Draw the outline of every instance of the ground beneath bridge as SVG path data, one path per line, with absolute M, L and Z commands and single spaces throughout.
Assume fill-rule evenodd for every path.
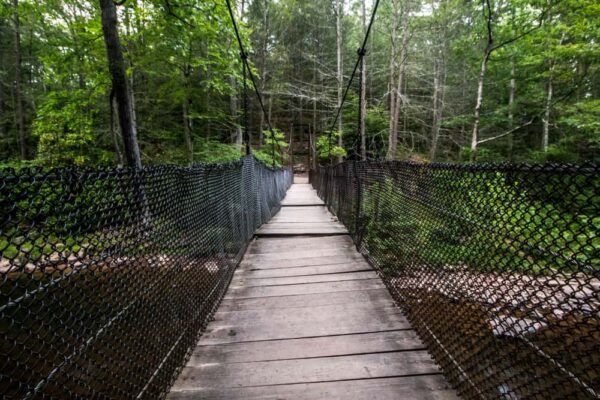
M 270 222 L 259 229 L 232 281 L 224 300 L 169 394 L 168 399 L 300 399 L 304 400 L 331 399 L 457 399 L 406 319 L 396 307 L 381 280 L 355 248 L 345 228 L 329 212 L 310 185 L 305 182 L 293 184 L 282 204 L 282 209 Z

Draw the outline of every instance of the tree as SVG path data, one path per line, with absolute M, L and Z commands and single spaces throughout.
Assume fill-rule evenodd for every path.
M 116 6 L 113 0 L 99 0 L 101 11 L 102 28 L 107 52 L 107 56 L 112 83 L 118 108 L 118 114 L 121 131 L 125 148 L 125 154 L 128 165 L 137 168 L 141 168 L 141 160 L 139 147 L 137 137 L 137 127 L 133 115 L 133 111 L 128 86 L 124 60 L 120 43 L 117 25 L 118 22 Z

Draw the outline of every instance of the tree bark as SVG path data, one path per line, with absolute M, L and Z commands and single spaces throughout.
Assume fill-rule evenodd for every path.
M 236 126 L 234 130 L 233 137 L 233 141 L 237 146 L 241 146 L 243 142 L 243 133 L 241 125 L 238 122 L 239 118 L 238 105 L 238 98 L 236 93 L 236 89 L 237 85 L 234 76 L 230 76 L 230 83 L 234 89 L 233 93 L 230 97 L 230 112 Z
M 343 91 L 343 49 L 342 26 L 343 4 L 343 0 L 336 0 L 336 37 L 337 59 L 337 105 L 339 110 L 342 105 Z M 338 146 L 343 148 L 343 113 L 340 111 L 338 122 Z M 339 156 L 337 161 L 341 162 L 343 157 Z
M 22 88 L 22 63 L 21 40 L 19 9 L 19 0 L 13 0 L 14 12 L 13 16 L 14 20 L 14 35 L 15 57 L 15 92 L 16 118 L 18 133 L 20 153 L 21 160 L 27 160 L 29 156 L 28 151 L 28 139 L 25 124 L 25 119 L 23 103 L 24 102 Z
M 516 79 L 515 75 L 516 71 L 514 54 L 513 56 L 512 54 L 510 63 L 511 67 L 510 76 L 511 77 L 510 81 L 509 100 L 508 109 L 509 130 L 513 129 L 514 125 L 514 103 L 516 91 Z M 512 161 L 513 155 L 513 148 L 514 144 L 513 135 L 509 134 L 507 140 L 508 138 L 508 157 L 509 161 Z
M 395 106 L 396 102 L 395 99 L 397 95 L 395 86 L 396 78 L 396 52 L 397 54 L 396 41 L 399 21 L 398 0 L 391 0 L 391 4 L 392 10 L 390 54 L 389 75 L 388 91 L 389 93 L 389 126 L 387 159 L 394 159 L 395 157 L 397 145 L 397 132 L 394 131 L 398 123 L 394 120 L 395 114 Z
M 111 89 L 109 97 L 110 123 L 109 129 L 118 164 L 120 166 L 124 165 L 124 159 L 118 137 L 118 129 L 117 120 L 115 117 L 117 107 L 115 100 L 114 90 Z
M 402 39 L 399 57 L 399 70 L 397 80 L 395 102 L 391 122 L 392 128 L 389 134 L 387 159 L 393 160 L 396 158 L 398 138 L 398 127 L 400 111 L 404 98 L 403 90 L 405 81 L 406 69 L 406 62 L 408 51 L 409 37 L 409 12 L 410 14 L 409 2 L 406 2 L 402 21 Z
M 483 59 L 481 65 L 478 81 L 478 88 L 475 108 L 474 113 L 474 122 L 471 139 L 470 156 L 470 161 L 475 161 L 477 157 L 478 143 L 478 137 L 481 113 L 481 109 L 483 100 L 485 77 L 492 48 L 489 44 L 485 50 Z
M 112 0 L 99 0 L 102 16 L 102 27 L 107 53 L 109 68 L 118 108 L 119 122 L 125 148 L 125 154 L 128 165 L 137 168 L 141 168 L 141 159 L 137 136 L 137 129 L 132 112 L 132 107 L 125 68 L 125 64 L 120 43 L 117 26 L 117 13 L 116 6 Z
M 554 65 L 553 62 L 550 68 L 550 73 L 547 84 L 546 97 L 545 101 L 543 122 L 542 143 L 542 152 L 548 152 L 549 142 L 550 119 L 552 104 L 553 93 L 554 89 L 553 84 L 553 75 Z
M 360 154 L 362 160 L 367 160 L 366 141 L 366 124 L 365 120 L 366 116 L 366 91 L 367 69 L 367 64 L 366 55 L 363 55 L 361 60 L 360 99 L 360 115 L 361 115 L 359 128 L 360 134 L 360 141 L 361 145 Z M 362 19 L 363 35 L 366 35 L 367 26 L 366 23 L 366 0 L 362 0 Z
M 189 110 L 188 85 L 190 72 L 189 71 L 190 69 L 188 65 L 183 77 L 184 81 L 184 97 L 182 103 L 183 130 L 184 134 L 184 141 L 185 141 L 188 160 L 190 167 L 194 161 L 194 155 L 191 124 L 189 116 Z

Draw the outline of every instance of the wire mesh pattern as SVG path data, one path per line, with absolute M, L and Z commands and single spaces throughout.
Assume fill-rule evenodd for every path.
M 466 399 L 598 399 L 600 391 L 600 167 L 596 165 L 455 165 L 365 161 L 344 163 L 311 171 L 311 181 L 321 197 L 350 231 L 358 248 L 372 263 L 450 381 Z
M 100 399 L 157 398 L 164 396 L 192 346 L 218 304 L 255 229 L 272 217 L 292 180 L 291 171 L 270 169 L 248 155 L 238 162 L 190 167 L 162 166 L 148 167 L 138 171 L 127 169 L 0 170 L 0 252 L 0 393 L 3 398 L 96 398 Z

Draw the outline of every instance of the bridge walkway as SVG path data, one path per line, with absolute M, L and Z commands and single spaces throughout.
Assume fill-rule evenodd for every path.
M 281 211 L 258 230 L 233 278 L 227 294 L 168 396 L 172 400 L 195 399 L 298 399 L 303 400 L 340 399 L 441 399 L 448 400 L 457 398 L 406 319 L 397 307 L 377 274 L 356 250 L 344 226 L 330 213 L 309 184 L 305 182 L 293 184 L 283 202 Z

